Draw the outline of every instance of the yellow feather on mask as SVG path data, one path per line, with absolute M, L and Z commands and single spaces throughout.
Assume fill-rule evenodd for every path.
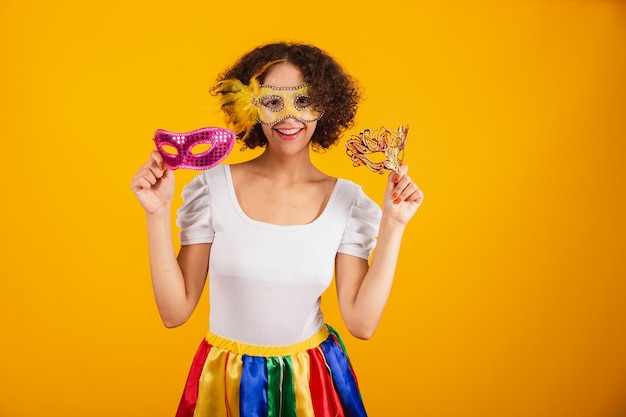
M 228 127 L 237 134 L 244 133 L 242 140 L 248 136 L 252 129 L 258 122 L 259 110 L 255 102 L 259 88 L 259 83 L 257 79 L 252 78 L 249 85 L 243 84 L 239 79 L 227 79 L 220 82 L 212 89 L 212 93 L 219 96 L 219 103 L 222 109 L 225 113 L 225 121 Z
M 257 72 L 252 76 L 248 85 L 243 84 L 239 79 L 226 79 L 219 82 L 211 91 L 215 95 L 219 95 L 219 103 L 222 109 L 225 113 L 225 121 L 228 127 L 238 135 L 242 133 L 241 141 L 245 140 L 259 120 L 259 109 L 257 101 L 260 88 L 258 77 L 264 73 L 269 67 L 277 63 L 286 61 L 284 58 L 268 62 Z

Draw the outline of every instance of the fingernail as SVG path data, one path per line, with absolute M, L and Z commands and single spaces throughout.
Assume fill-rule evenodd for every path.
M 393 180 L 394 183 L 398 183 L 400 179 L 398 176 L 395 176 Z
M 394 193 L 393 192 L 392 197 L 394 200 L 397 199 L 398 195 L 397 193 Z
M 394 204 L 398 204 L 402 201 L 399 199 L 395 199 L 394 202 Z

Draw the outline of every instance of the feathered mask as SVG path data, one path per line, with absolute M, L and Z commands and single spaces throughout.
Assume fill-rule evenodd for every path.
M 219 103 L 225 114 L 225 122 L 229 128 L 239 135 L 243 133 L 241 140 L 245 140 L 259 120 L 259 108 L 256 101 L 259 96 L 260 86 L 258 78 L 261 75 L 272 65 L 286 60 L 283 59 L 272 61 L 267 63 L 256 73 L 251 78 L 247 86 L 238 79 L 226 79 L 221 81 L 211 89 L 212 94 L 219 96 Z

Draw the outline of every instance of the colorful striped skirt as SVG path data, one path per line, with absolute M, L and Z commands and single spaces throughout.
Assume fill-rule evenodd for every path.
M 295 345 L 274 347 L 248 345 L 225 339 L 211 333 L 202 341 L 193 361 L 176 417 L 366 417 L 366 413 L 351 364 L 340 336 L 332 327 L 326 326 L 313 337 Z

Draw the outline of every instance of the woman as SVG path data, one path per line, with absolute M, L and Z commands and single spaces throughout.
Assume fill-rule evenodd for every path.
M 352 125 L 360 96 L 355 83 L 331 56 L 311 45 L 280 43 L 258 47 L 244 56 L 220 78 L 213 91 L 219 98 L 228 123 L 247 148 L 264 147 L 262 155 L 243 163 L 217 166 L 196 176 L 183 190 L 184 205 L 177 212 L 182 246 L 176 258 L 170 225 L 171 204 L 174 186 L 174 173 L 164 167 L 162 156 L 154 151 L 132 180 L 131 186 L 146 213 L 152 280 L 158 310 L 166 327 L 182 325 L 194 311 L 209 274 L 211 307 L 209 331 L 196 353 L 177 416 L 366 416 L 351 364 L 338 334 L 324 322 L 319 299 L 335 275 L 339 306 L 346 327 L 356 338 L 369 339 L 376 329 L 389 295 L 404 228 L 421 203 L 423 194 L 407 174 L 407 167 L 389 175 L 381 210 L 356 184 L 321 173 L 311 162 L 310 149 L 325 149 L 337 142 L 341 134 Z M 374 244 L 377 248 L 368 264 Z

